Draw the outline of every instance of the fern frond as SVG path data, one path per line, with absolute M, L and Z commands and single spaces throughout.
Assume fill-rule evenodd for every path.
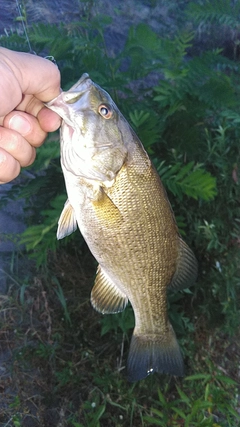
M 210 78 L 207 82 L 198 89 L 198 97 L 200 101 L 204 101 L 207 105 L 215 109 L 216 108 L 218 109 L 224 106 L 228 105 L 229 108 L 237 102 L 235 94 L 234 89 L 231 83 L 231 81 L 227 76 L 221 75 L 217 76 L 217 74 L 214 78 Z
M 39 23 L 40 24 L 35 24 L 30 28 L 29 35 L 30 42 L 40 51 L 46 48 L 48 49 L 48 54 L 53 56 L 57 61 L 64 60 L 71 57 L 71 53 L 73 44 L 72 38 L 68 37 L 67 31 L 63 24 L 59 25 L 50 25 Z
M 162 125 L 157 114 L 152 111 L 146 110 L 140 110 L 134 109 L 136 110 L 130 111 L 129 116 L 134 129 L 143 144 L 145 148 L 149 150 L 152 145 L 159 141 L 161 132 L 161 127 Z
M 214 198 L 217 192 L 216 189 L 216 178 L 214 177 L 208 172 L 202 169 L 200 165 L 194 165 L 194 162 L 189 162 L 188 164 L 184 165 L 180 163 L 176 163 L 175 165 L 166 167 L 163 161 L 157 168 L 159 174 L 163 183 L 169 191 L 170 191 L 181 200 L 182 200 L 184 194 L 192 198 L 197 199 L 210 200 Z
M 3 47 L 13 50 L 24 52 L 28 52 L 29 50 L 28 44 L 27 44 L 25 36 L 18 35 L 17 33 L 12 33 L 7 36 L 3 35 L 0 36 L 0 45 Z
M 34 171 L 39 172 L 43 170 L 46 170 L 55 159 L 59 159 L 60 155 L 60 145 L 59 141 L 60 139 L 58 131 L 57 133 L 53 135 L 45 141 L 45 142 L 41 147 L 36 150 L 37 151 L 37 155 L 34 164 Z M 59 170 L 60 168 L 60 163 L 59 165 Z
M 224 25 L 228 26 L 232 29 L 239 29 L 239 18 L 240 6 L 239 2 L 233 2 L 230 0 L 205 0 L 202 4 L 191 2 L 187 10 L 188 15 L 194 20 L 198 23 L 209 23 L 216 23 L 220 25 Z
M 166 80 L 164 80 L 156 87 L 154 89 L 157 94 L 154 98 L 153 97 L 154 101 L 158 101 L 162 107 L 165 107 L 169 105 L 178 104 L 181 98 L 181 94 L 177 85 L 173 85 L 171 81 Z
M 201 56 L 191 58 L 188 62 L 182 61 L 181 71 L 178 72 L 178 78 L 172 78 L 171 74 L 165 73 L 165 80 L 161 80 L 158 86 L 154 87 L 155 95 L 153 99 L 158 102 L 160 107 L 164 108 L 167 107 L 173 109 L 172 114 L 181 110 L 187 109 L 190 99 L 193 105 L 198 106 L 200 111 L 200 104 L 206 111 L 206 108 L 214 109 L 218 109 L 223 106 L 231 108 L 237 102 L 236 91 L 232 80 L 225 72 L 225 70 L 236 69 L 232 61 L 224 58 L 220 55 L 221 50 L 217 50 L 204 52 Z
M 221 116 L 225 118 L 228 121 L 232 122 L 232 124 L 239 126 L 240 122 L 240 116 L 239 112 L 234 111 L 229 109 L 225 109 L 225 110 L 221 112 Z
M 159 38 L 157 34 L 153 31 L 151 29 L 148 25 L 144 24 L 140 24 L 135 27 L 134 26 L 130 27 L 128 36 L 125 47 L 126 51 L 131 51 L 134 49 L 139 49 L 142 53 L 144 52 L 149 55 L 149 52 L 157 52 L 159 49 Z
M 36 259 L 37 265 L 38 266 L 46 263 L 47 255 L 49 250 L 55 252 L 59 244 L 56 238 L 56 232 L 58 220 L 63 206 L 66 199 L 66 195 L 58 195 L 50 204 L 50 209 L 42 211 L 41 215 L 44 220 L 42 224 L 30 226 L 22 233 L 19 243 L 21 245 L 25 245 L 27 251 L 32 252 L 28 255 L 32 258 Z

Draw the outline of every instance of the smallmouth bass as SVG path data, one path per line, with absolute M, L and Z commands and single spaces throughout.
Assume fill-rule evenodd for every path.
M 138 138 L 107 92 L 91 81 L 88 74 L 83 74 L 79 81 L 70 89 L 48 103 L 48 107 L 59 114 L 63 119 L 61 130 L 61 164 L 65 180 L 68 197 L 59 220 L 57 238 L 61 239 L 75 231 L 78 226 L 93 255 L 99 264 L 94 285 L 91 294 L 91 303 L 96 310 L 104 314 L 121 312 L 130 300 L 135 316 L 135 327 L 132 337 L 127 364 L 128 381 L 136 381 L 144 378 L 152 372 L 159 372 L 182 376 L 184 372 L 183 360 L 174 332 L 167 315 L 167 290 L 189 287 L 197 278 L 197 262 L 193 253 L 180 237 L 172 210 L 160 178 Z

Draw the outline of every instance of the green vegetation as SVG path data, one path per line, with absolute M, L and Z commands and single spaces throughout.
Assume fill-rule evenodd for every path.
M 91 1 L 82 2 L 85 11 L 80 20 L 68 24 L 50 25 L 42 23 L 28 27 L 28 34 L 34 52 L 55 57 L 61 72 L 63 89 L 67 89 L 85 72 L 110 93 L 139 136 L 157 168 L 169 196 L 181 233 L 199 260 L 199 277 L 195 287 L 169 295 L 169 315 L 182 347 L 187 367 L 187 376 L 184 380 L 155 375 L 132 386 L 125 381 L 124 369 L 133 322 L 131 306 L 119 315 L 101 316 L 90 307 L 89 296 L 96 268 L 96 264 L 78 232 L 61 242 L 56 241 L 56 227 L 66 196 L 59 161 L 58 134 L 50 136 L 47 142 L 38 151 L 37 160 L 30 169 L 31 177 L 23 174 L 22 185 L 13 186 L 9 197 L 24 197 L 27 201 L 26 213 L 29 223 L 20 240 L 26 244 L 28 256 L 34 258 L 39 268 L 34 278 L 12 280 L 8 296 L 2 300 L 1 326 L 6 341 L 10 347 L 14 338 L 14 362 L 11 375 L 17 379 L 14 396 L 7 397 L 9 406 L 0 417 L 0 422 L 7 422 L 11 417 L 13 426 L 24 426 L 28 417 L 38 425 L 85 427 L 110 426 L 185 426 L 234 427 L 240 425 L 238 372 L 239 358 L 234 342 L 238 342 L 240 281 L 239 261 L 240 249 L 240 192 L 238 172 L 240 161 L 240 96 L 239 39 L 239 3 L 228 0 L 205 1 L 170 2 L 169 11 L 175 4 L 178 17 L 178 31 L 164 31 L 164 35 L 157 34 L 145 23 L 130 28 L 125 43 L 117 53 L 110 52 L 105 35 L 111 23 L 111 17 L 94 13 L 95 4 Z M 28 50 L 25 38 L 14 33 L 0 39 L 2 45 L 13 49 Z M 232 53 L 226 57 L 221 33 L 231 38 Z M 198 43 L 200 28 L 204 28 L 203 43 Z M 34 378 L 34 388 L 28 391 L 29 383 L 28 378 Z M 48 417 L 52 417 L 52 424 L 47 424 Z M 151 1 L 153 8 L 157 2 Z

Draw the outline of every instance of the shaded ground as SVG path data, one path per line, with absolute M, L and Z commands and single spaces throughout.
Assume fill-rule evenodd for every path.
M 132 426 L 151 425 L 141 423 L 142 416 L 149 414 L 151 406 L 156 405 L 159 382 L 168 389 L 167 395 L 169 402 L 177 398 L 176 386 L 185 387 L 181 378 L 175 381 L 166 376 L 155 376 L 131 386 L 125 379 L 124 370 L 129 344 L 123 331 L 109 327 L 111 331 L 100 338 L 103 322 L 113 322 L 112 318 L 104 318 L 93 310 L 89 302 L 89 294 L 95 272 L 96 264 L 84 246 L 80 259 L 78 252 L 61 250 L 50 262 L 50 270 L 42 274 L 32 274 L 28 281 L 23 277 L 16 282 L 15 278 L 8 277 L 8 292 L 1 297 L 1 330 L 0 337 L 1 355 L 0 378 L 0 426 L 17 425 L 34 427 L 39 426 L 49 427 L 72 426 L 75 419 L 76 426 L 93 426 L 94 414 L 103 404 L 105 408 L 105 415 L 101 421 L 101 426 L 129 426 L 132 419 Z M 215 330 L 204 330 L 202 321 L 200 329 L 196 323 L 194 360 L 185 357 L 187 373 L 206 372 L 213 395 L 219 387 L 219 403 L 221 396 L 227 399 L 227 393 L 232 393 L 232 399 L 238 393 L 236 388 L 230 384 L 222 384 L 216 379 L 219 374 L 238 382 L 240 378 L 239 365 L 240 349 L 238 337 L 230 338 L 221 334 Z M 215 421 L 226 427 L 217 406 L 212 409 Z M 199 390 L 197 382 L 191 393 L 206 393 L 205 389 Z M 64 294 L 64 300 L 59 293 L 59 284 Z M 193 342 L 193 337 L 189 336 L 189 340 Z M 213 387 L 215 380 L 218 385 Z M 67 302 L 67 309 L 63 302 Z

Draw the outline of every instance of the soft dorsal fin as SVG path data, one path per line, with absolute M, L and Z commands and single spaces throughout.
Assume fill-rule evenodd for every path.
M 177 263 L 177 268 L 172 280 L 168 287 L 169 290 L 178 290 L 186 288 L 192 285 L 195 281 L 197 277 L 198 264 L 196 259 L 192 251 L 184 241 L 179 237 L 180 248 L 179 257 Z
M 94 308 L 98 311 L 104 314 L 117 313 L 123 311 L 128 303 L 128 299 L 126 295 L 120 290 L 117 287 L 108 277 L 103 271 L 99 265 L 98 267 L 97 274 L 94 286 L 91 293 L 91 302 Z
M 62 212 L 59 219 L 58 223 L 57 238 L 58 240 L 63 238 L 69 235 L 74 232 L 77 228 L 77 223 L 75 213 L 68 199 L 65 204 Z

